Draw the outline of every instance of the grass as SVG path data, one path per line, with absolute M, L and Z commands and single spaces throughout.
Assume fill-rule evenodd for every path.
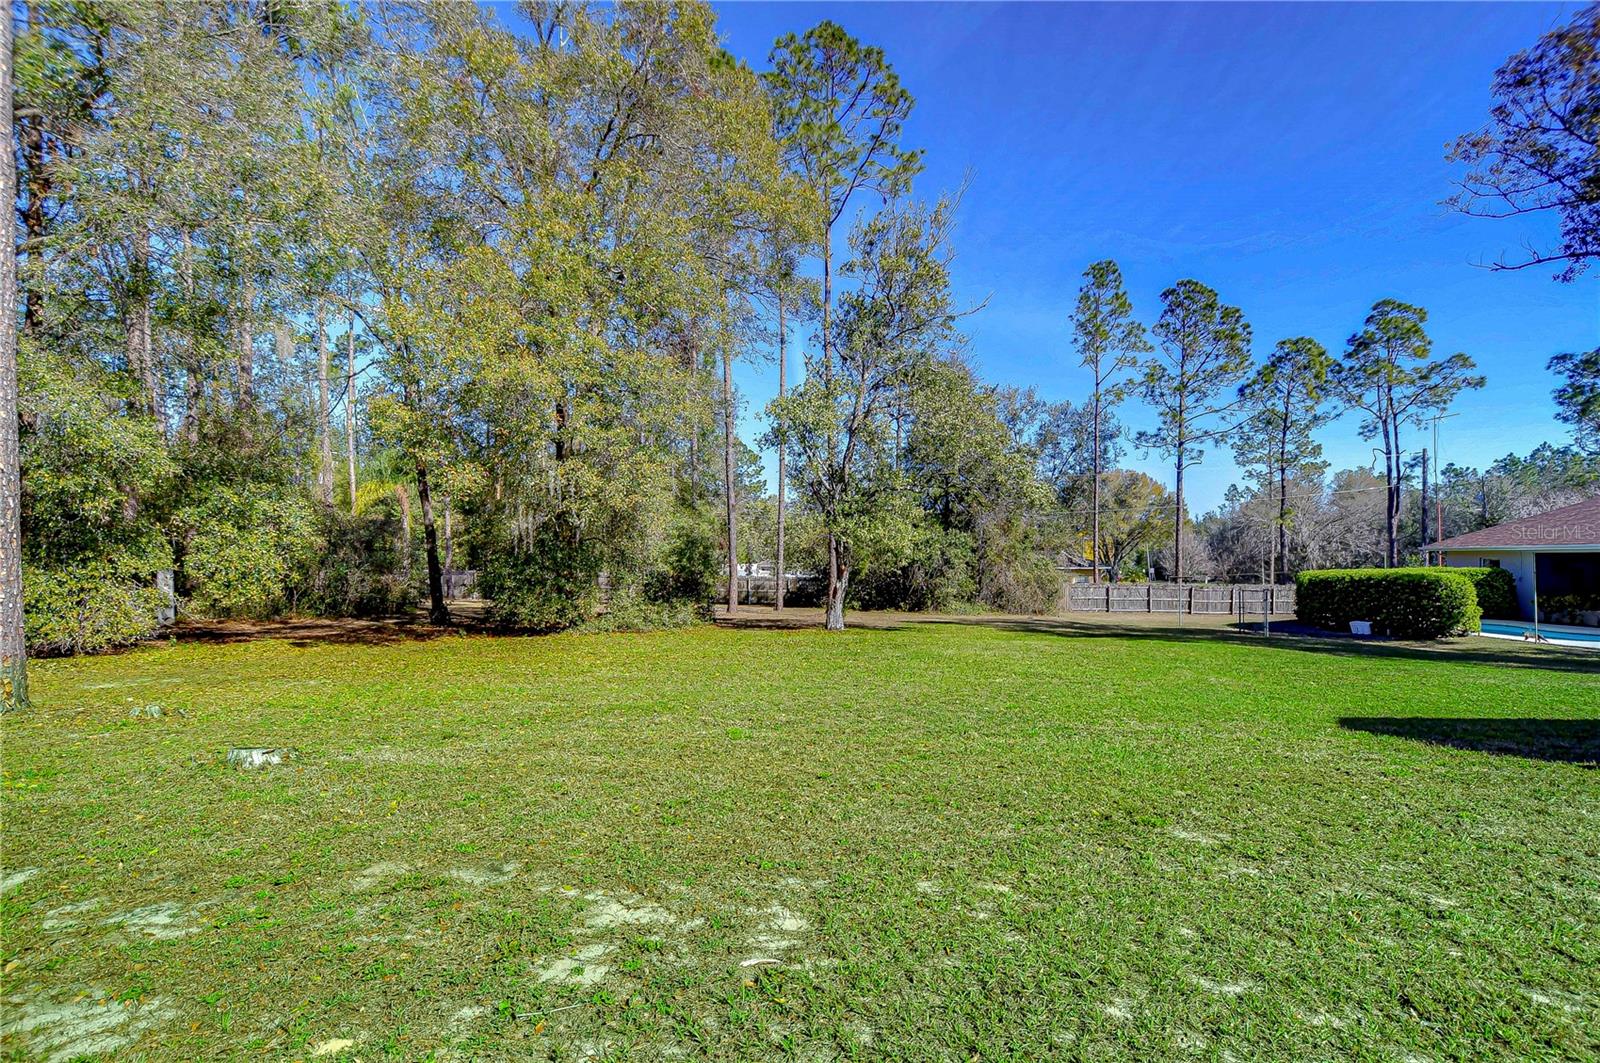
M 516 638 L 455 636 L 372 645 L 317 638 L 177 645 L 34 665 L 35 712 L 4 720 L 4 1050 L 15 1059 L 102 1053 L 151 1058 L 608 1058 L 1577 1059 L 1600 1054 L 1600 675 L 1591 657 L 1464 644 L 1444 651 L 1221 635 L 1217 630 L 971 621 L 844 632 L 701 628 L 660 634 Z M 244 745 L 294 746 L 299 757 L 263 772 L 230 770 L 225 751 Z

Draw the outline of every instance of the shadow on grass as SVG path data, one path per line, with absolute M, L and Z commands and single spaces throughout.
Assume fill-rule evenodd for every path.
M 918 622 L 980 625 L 1002 630 L 1087 638 L 1157 638 L 1170 641 L 1226 641 L 1328 655 L 1454 663 L 1471 663 L 1600 675 L 1600 652 L 1527 645 L 1475 638 L 1463 638 L 1430 643 L 1355 638 L 1321 631 L 1291 620 L 1273 621 L 1271 637 L 1262 636 L 1259 621 L 1240 625 L 1227 618 L 1199 617 L 1182 624 L 1171 618 L 1124 620 L 1093 613 L 1093 620 L 1070 617 L 932 617 Z
M 1600 720 L 1519 718 L 1514 719 L 1409 717 L 1341 717 L 1338 724 L 1343 728 L 1378 735 L 1397 737 L 1465 750 L 1516 756 L 1539 760 L 1600 766 Z
M 318 619 L 262 621 L 222 621 L 181 625 L 172 633 L 178 641 L 223 644 L 269 639 L 285 640 L 300 648 L 326 644 L 361 645 L 385 645 L 406 642 L 431 640 L 449 633 L 453 629 L 429 625 L 407 618 L 363 620 L 329 618 Z

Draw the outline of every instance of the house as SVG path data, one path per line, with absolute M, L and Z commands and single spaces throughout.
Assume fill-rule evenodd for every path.
M 1086 584 L 1094 581 L 1095 567 L 1086 558 L 1085 554 L 1078 554 L 1067 551 L 1059 551 L 1054 559 L 1054 564 L 1064 583 L 1071 584 Z M 1110 566 L 1100 565 L 1100 577 L 1102 582 L 1114 582 L 1115 572 Z
M 1541 620 L 1555 620 L 1554 613 L 1591 613 L 1600 607 L 1600 495 L 1582 502 L 1440 541 L 1425 548 L 1445 565 L 1457 567 L 1499 567 L 1513 572 L 1523 619 L 1534 619 L 1534 599 L 1537 594 L 1541 605 Z

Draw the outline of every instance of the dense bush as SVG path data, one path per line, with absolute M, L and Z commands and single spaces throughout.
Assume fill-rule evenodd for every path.
M 194 610 L 207 615 L 268 616 L 295 610 L 300 576 L 324 548 L 314 503 L 293 488 L 270 485 L 246 485 L 236 488 L 218 485 L 204 501 L 177 514 L 177 539 L 184 544 L 182 560 L 183 588 Z
M 1520 608 L 1516 596 L 1515 579 L 1509 571 L 1502 568 L 1486 567 L 1463 567 L 1448 569 L 1465 577 L 1474 587 L 1479 608 L 1483 617 L 1513 619 L 1520 617 Z
M 973 575 L 974 549 L 971 536 L 965 532 L 941 529 L 929 522 L 916 528 L 908 540 L 904 563 L 890 567 L 864 567 L 852 580 L 847 592 L 849 605 L 863 609 L 894 609 L 916 611 L 948 611 L 963 603 L 972 601 L 976 591 Z
M 489 550 L 480 569 L 477 586 L 481 595 L 490 601 L 489 620 L 498 626 L 545 632 L 562 630 L 581 624 L 595 614 L 599 598 L 598 576 L 603 561 L 595 547 L 556 522 L 549 522 L 525 541 L 501 543 L 498 549 Z
M 708 606 L 725 580 L 722 568 L 723 551 L 715 533 L 703 522 L 684 519 L 673 528 L 658 564 L 644 579 L 643 596 L 656 603 L 687 602 Z
M 1302 621 L 1326 629 L 1347 631 L 1351 621 L 1371 621 L 1374 633 L 1404 638 L 1436 638 L 1478 629 L 1481 615 L 1471 581 L 1453 569 L 1405 569 L 1308 570 L 1297 574 L 1297 615 Z
M 93 652 L 133 643 L 156 632 L 158 607 L 166 597 L 155 589 L 156 572 L 173 567 L 172 553 L 159 524 L 159 510 L 140 501 L 166 493 L 179 472 L 152 423 L 106 416 L 105 391 L 116 388 L 117 381 L 98 367 L 75 367 L 23 336 L 19 359 L 21 445 L 24 467 L 21 506 L 25 625 L 25 637 L 30 654 Z
M 581 630 L 588 632 L 643 632 L 674 629 L 698 624 L 709 618 L 710 610 L 707 602 L 682 599 L 661 601 L 652 599 L 634 589 L 626 588 L 614 591 L 604 611 L 580 624 Z
M 121 554 L 67 568 L 48 569 L 30 565 L 24 567 L 25 636 L 29 653 L 39 655 L 96 652 L 133 643 L 153 635 L 158 629 L 158 612 L 168 597 L 154 585 L 155 572 L 165 560 Z
M 1063 584 L 1062 574 L 1050 556 L 1035 550 L 1018 552 L 1001 563 L 986 564 L 983 568 L 983 585 L 978 598 L 983 606 L 1000 612 L 1039 615 L 1054 613 L 1060 607 Z
M 392 493 L 371 504 L 357 516 L 329 509 L 321 515 L 321 539 L 323 546 L 296 581 L 295 609 L 319 615 L 365 617 L 400 614 L 415 608 L 419 595 L 419 581 L 408 575 L 417 570 L 411 563 L 411 546 Z

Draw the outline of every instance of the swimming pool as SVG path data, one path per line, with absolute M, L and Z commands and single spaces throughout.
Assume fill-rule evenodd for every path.
M 1600 631 L 1590 631 L 1562 625 L 1540 625 L 1540 634 L 1553 642 L 1600 647 Z M 1482 634 L 1504 637 L 1524 638 L 1533 628 L 1532 622 L 1494 620 L 1481 622 Z

